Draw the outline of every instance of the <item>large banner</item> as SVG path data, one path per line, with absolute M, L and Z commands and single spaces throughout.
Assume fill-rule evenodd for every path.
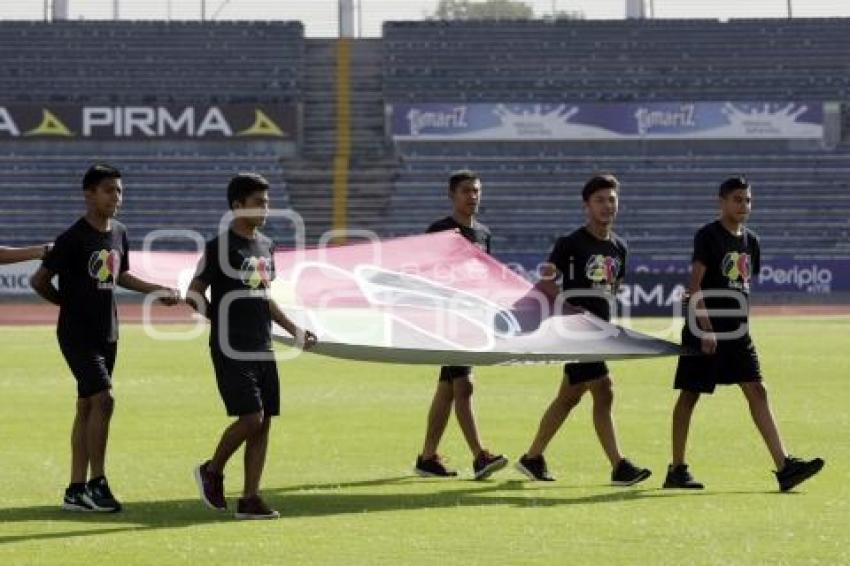
M 296 108 L 292 105 L 241 104 L 235 105 L 145 105 L 119 106 L 50 104 L 46 105 L 4 105 L 0 101 L 0 140 L 66 141 L 81 140 L 228 140 L 232 139 L 294 141 L 296 134 Z
M 823 104 L 819 102 L 678 102 L 674 103 L 550 104 L 434 103 L 392 105 L 392 135 L 397 140 L 440 141 L 463 140 L 484 140 L 501 141 L 674 139 L 822 139 L 824 132 L 824 117 Z
M 760 272 L 753 282 L 753 292 L 758 293 L 777 292 L 804 295 L 829 295 L 833 293 L 850 293 L 850 259 L 797 260 L 788 256 L 763 261 Z M 654 314 L 666 309 L 677 301 L 687 282 L 691 262 L 684 260 L 657 260 L 635 256 L 629 258 L 625 285 L 619 298 L 622 303 L 631 307 L 633 314 Z M 181 273 L 181 279 L 191 278 L 199 254 L 154 252 L 148 253 L 132 252 L 132 265 L 139 267 L 146 266 L 145 273 L 153 278 L 159 269 L 166 274 Z M 40 260 L 0 266 L 0 295 L 34 295 L 29 283 L 30 277 L 40 265 Z M 538 279 L 538 265 L 546 257 L 533 254 L 503 254 L 499 258 L 516 272 L 532 282 Z M 166 277 L 158 282 L 173 284 Z

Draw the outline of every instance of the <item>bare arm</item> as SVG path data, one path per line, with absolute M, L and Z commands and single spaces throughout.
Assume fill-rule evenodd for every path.
M 303 348 L 305 351 L 311 349 L 317 343 L 317 338 L 314 333 L 309 330 L 303 330 L 292 322 L 273 300 L 269 300 L 269 304 L 273 320 L 280 326 L 296 339 L 296 344 L 303 338 Z
M 30 284 L 37 294 L 49 302 L 58 306 L 61 305 L 61 296 L 57 288 L 53 285 L 52 280 L 54 273 L 42 266 L 36 272 L 30 279 Z
M 32 260 L 42 259 L 49 248 L 48 244 L 43 245 L 19 248 L 7 247 L 0 246 L 0 264 L 6 264 Z
M 701 261 L 693 261 L 692 268 L 688 283 L 688 293 L 692 300 L 697 299 L 694 306 L 697 324 L 700 330 L 708 334 L 701 338 L 702 346 L 702 351 L 708 355 L 715 352 L 717 345 L 716 338 L 713 333 L 713 329 L 704 302 L 701 291 L 701 284 L 707 268 Z
M 201 315 L 209 319 L 210 317 L 210 305 L 205 294 L 209 284 L 202 279 L 196 277 L 191 281 L 186 294 L 186 303 Z
M 536 286 L 536 288 L 543 292 L 551 299 L 553 299 L 558 296 L 560 289 L 557 283 L 557 280 L 560 274 L 557 268 L 551 263 L 548 262 L 541 265 L 540 272 L 541 277 Z
M 126 271 L 119 274 L 118 281 L 119 285 L 125 288 L 145 294 L 156 293 L 161 295 L 158 300 L 167 305 L 176 305 L 179 301 L 179 294 L 175 289 L 169 288 L 148 282 L 137 277 Z

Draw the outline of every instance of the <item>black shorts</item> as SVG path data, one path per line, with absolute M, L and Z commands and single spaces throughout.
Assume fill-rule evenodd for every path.
M 450 382 L 458 378 L 468 378 L 472 376 L 472 366 L 443 366 L 440 371 L 439 380 L 440 381 Z
M 226 356 L 218 349 L 211 347 L 210 351 L 219 391 L 229 416 L 241 416 L 261 412 L 268 416 L 277 416 L 280 412 L 280 402 L 279 379 L 275 360 L 249 361 L 236 360 Z
M 575 385 L 580 383 L 584 383 L 597 380 L 608 375 L 609 371 L 605 362 L 588 362 L 584 363 L 569 363 L 564 365 L 564 375 L 570 385 Z
M 117 342 L 87 343 L 76 341 L 60 336 L 58 340 L 61 351 L 77 383 L 78 398 L 87 398 L 103 391 L 111 389 L 112 385 L 112 374 L 116 359 L 117 349 Z
M 730 340 L 718 340 L 717 350 L 711 355 L 679 356 L 673 388 L 692 392 L 712 394 L 718 384 L 735 384 L 761 381 L 760 365 L 755 346 L 748 333 L 738 339 Z M 682 345 L 700 351 L 700 339 L 695 336 L 685 327 L 682 332 Z

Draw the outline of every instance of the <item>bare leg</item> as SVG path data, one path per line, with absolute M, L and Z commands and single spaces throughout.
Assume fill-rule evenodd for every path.
M 244 457 L 245 473 L 243 497 L 257 496 L 266 457 L 269 435 L 271 421 L 271 417 L 266 416 L 262 421 L 262 425 L 258 433 L 246 439 Z
M 89 397 L 90 411 L 86 427 L 86 438 L 90 469 L 90 478 L 97 478 L 105 475 L 105 457 L 110 423 L 114 408 L 114 400 L 109 389 Z
M 686 463 L 685 457 L 687 440 L 691 418 L 695 407 L 700 397 L 699 393 L 682 390 L 680 393 L 674 408 L 672 419 L 672 428 L 671 432 L 672 440 L 672 463 L 675 467 Z
M 474 387 L 471 375 L 469 378 L 461 377 L 456 379 L 452 382 L 454 397 L 455 414 L 466 441 L 474 458 L 482 451 L 482 447 L 478 429 L 474 410 L 472 398 Z
M 91 405 L 88 398 L 78 398 L 76 405 L 76 413 L 73 424 L 71 435 L 71 449 L 72 453 L 71 468 L 71 483 L 84 483 L 87 479 L 89 460 L 87 445 L 86 433 L 87 423 L 89 418 Z
M 757 428 L 761 434 L 778 470 L 783 468 L 787 453 L 784 445 L 768 400 L 766 389 L 762 382 L 748 382 L 739 384 L 747 400 L 752 418 Z
M 428 415 L 426 434 L 421 455 L 423 459 L 430 459 L 436 454 L 437 448 L 447 425 L 450 416 L 453 398 L 454 397 L 452 383 L 447 381 L 439 381 Z
M 225 430 L 216 448 L 212 459 L 208 467 L 209 471 L 221 475 L 227 462 L 235 451 L 245 442 L 248 437 L 256 435 L 263 426 L 263 414 L 261 410 L 259 412 L 241 416 L 229 426 Z
M 612 381 L 609 376 L 593 381 L 588 385 L 593 399 L 593 420 L 596 433 L 605 453 L 611 464 L 612 468 L 616 468 L 623 458 L 618 445 L 616 430 L 612 415 L 614 395 Z
M 540 456 L 545 450 L 551 440 L 560 428 L 571 411 L 579 402 L 586 389 L 586 384 L 570 385 L 564 377 L 556 398 L 552 402 L 541 419 L 538 431 L 530 447 L 526 453 L 528 457 L 534 458 Z

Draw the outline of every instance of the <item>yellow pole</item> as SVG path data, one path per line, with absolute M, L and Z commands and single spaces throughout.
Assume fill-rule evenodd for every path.
M 347 228 L 347 210 L 348 176 L 351 148 L 350 63 L 350 54 L 351 40 L 347 38 L 341 38 L 337 40 L 336 93 L 336 146 L 333 164 L 333 229 L 343 231 Z M 345 243 L 345 237 L 340 237 L 334 240 L 338 243 Z

